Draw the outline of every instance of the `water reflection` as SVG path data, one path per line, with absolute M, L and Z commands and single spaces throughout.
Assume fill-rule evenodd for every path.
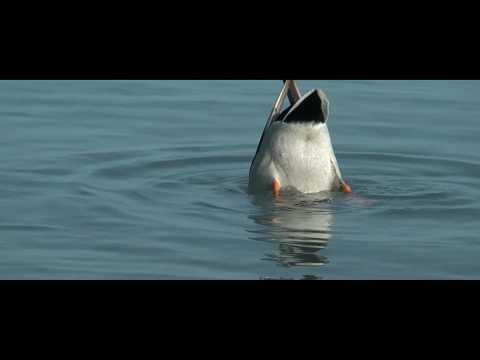
M 284 267 L 299 266 L 320 266 L 328 263 L 328 259 L 321 251 L 326 248 L 331 236 L 331 228 L 334 222 L 333 198 L 335 195 L 331 193 L 323 193 L 306 195 L 295 193 L 288 193 L 272 199 L 270 194 L 252 196 L 252 201 L 256 208 L 257 212 L 249 217 L 260 226 L 250 231 L 250 239 L 265 241 L 274 241 L 278 244 L 275 251 L 265 254 L 265 260 L 273 261 Z

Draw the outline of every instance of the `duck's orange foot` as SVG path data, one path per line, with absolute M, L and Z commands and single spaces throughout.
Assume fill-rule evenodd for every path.
M 343 183 L 340 188 L 340 191 L 344 193 L 352 193 L 352 189 L 351 188 L 347 183 Z
M 278 195 L 280 192 L 281 186 L 279 181 L 275 179 L 272 183 L 272 191 L 273 195 Z

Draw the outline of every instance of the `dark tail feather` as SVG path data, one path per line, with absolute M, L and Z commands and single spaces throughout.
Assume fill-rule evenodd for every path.
M 318 90 L 313 90 L 303 98 L 292 107 L 290 109 L 286 109 L 277 119 L 277 121 L 282 121 L 286 123 L 325 123 L 327 120 L 326 115 L 322 106 L 322 98 Z

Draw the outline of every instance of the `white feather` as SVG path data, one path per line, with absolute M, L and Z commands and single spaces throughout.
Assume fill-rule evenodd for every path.
M 342 179 L 332 145 L 328 128 L 326 124 L 300 123 L 289 124 L 275 121 L 265 132 L 263 141 L 251 168 L 249 183 L 249 189 L 253 192 L 270 190 L 274 180 L 279 180 L 282 189 L 293 188 L 304 193 L 312 193 L 335 190 L 340 186 Z

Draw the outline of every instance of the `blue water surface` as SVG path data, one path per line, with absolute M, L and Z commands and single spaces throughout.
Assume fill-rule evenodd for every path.
M 281 81 L 0 81 L 0 278 L 7 279 L 480 279 L 480 154 L 479 149 L 480 81 L 299 81 L 302 91 L 317 87 L 326 91 L 331 103 L 330 130 L 342 173 L 354 190 L 353 195 L 333 194 L 297 195 L 289 193 L 274 199 L 270 194 L 250 195 L 247 191 L 249 165 L 273 102 L 281 87 Z

